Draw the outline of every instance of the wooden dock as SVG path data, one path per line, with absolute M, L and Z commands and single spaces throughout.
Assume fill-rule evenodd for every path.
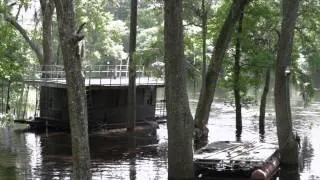
M 268 179 L 272 177 L 278 170 L 279 166 L 279 162 L 280 156 L 277 145 L 267 143 L 251 142 L 241 142 L 223 141 L 219 141 L 210 144 L 196 151 L 194 155 L 194 163 L 196 176 L 235 176 L 240 177 L 242 176 L 249 177 L 252 179 Z

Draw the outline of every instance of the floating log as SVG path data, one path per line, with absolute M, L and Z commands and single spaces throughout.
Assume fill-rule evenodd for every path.
M 251 175 L 251 179 L 260 180 L 265 180 L 271 178 L 278 170 L 280 163 L 280 155 L 279 151 L 276 151 L 270 158 L 270 159 L 266 161 L 264 165 L 260 168 L 257 169 L 253 171 Z
M 273 176 L 278 169 L 280 156 L 277 145 L 267 143 L 251 142 L 241 142 L 223 141 L 219 141 L 210 144 L 196 151 L 194 155 L 194 160 L 195 172 L 198 177 L 199 174 L 203 175 L 226 176 L 241 176 L 250 177 L 256 179 L 267 179 Z

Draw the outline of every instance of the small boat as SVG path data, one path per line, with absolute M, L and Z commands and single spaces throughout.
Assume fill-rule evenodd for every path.
M 268 143 L 252 142 L 245 142 L 223 141 L 219 141 L 210 144 L 198 150 L 194 154 L 194 163 L 196 176 L 200 177 L 203 176 L 226 176 L 249 177 L 252 179 L 263 179 L 263 180 L 272 178 L 279 170 L 280 154 L 277 145 Z

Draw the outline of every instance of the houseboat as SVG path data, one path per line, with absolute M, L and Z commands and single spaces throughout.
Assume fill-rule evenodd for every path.
M 101 65 L 97 66 L 88 66 L 83 69 L 83 73 L 85 78 L 86 97 L 87 101 L 88 121 L 89 130 L 93 130 L 99 128 L 110 129 L 126 127 L 127 114 L 128 108 L 128 69 L 127 65 L 118 65 L 114 66 L 106 65 Z M 67 94 L 67 86 L 63 66 L 50 66 L 46 67 L 36 66 L 32 74 L 25 79 L 25 83 L 30 84 L 39 88 L 39 102 L 37 106 L 39 113 L 30 124 L 32 128 L 44 128 L 61 129 L 65 130 L 69 129 L 68 99 Z M 163 91 L 164 87 L 164 82 L 163 78 L 156 77 L 152 76 L 152 73 L 148 73 L 142 70 L 137 71 L 136 86 L 136 125 L 145 123 L 149 121 L 153 121 L 157 115 L 157 111 L 156 106 L 158 101 L 164 102 L 163 97 L 157 97 L 158 91 Z M 46 72 L 41 70 L 46 68 Z M 162 108 L 160 111 L 163 112 Z

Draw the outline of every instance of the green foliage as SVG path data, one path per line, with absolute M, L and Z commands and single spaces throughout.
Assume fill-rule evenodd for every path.
M 127 55 L 124 51 L 124 46 L 123 39 L 128 38 L 128 28 L 124 21 L 114 19 L 114 15 L 106 11 L 106 5 L 109 2 L 105 0 L 94 0 L 88 1 L 78 0 L 76 3 L 76 12 L 79 24 L 86 23 L 84 34 L 86 35 L 85 42 L 85 64 L 107 64 L 107 62 L 112 64 L 118 60 L 125 59 Z
M 209 16 L 208 23 L 208 39 L 212 39 L 214 40 L 218 37 L 219 33 L 218 35 L 219 30 L 222 28 L 223 23 L 226 18 L 228 14 L 228 11 L 232 3 L 232 1 L 230 0 L 225 0 L 227 1 L 223 1 L 219 7 L 214 11 L 212 16 Z
M 97 64 L 112 64 L 128 57 L 129 32 L 130 0 L 75 0 L 77 19 L 77 24 L 87 23 L 83 32 L 85 36 L 85 54 L 84 65 Z M 266 69 L 274 69 L 274 62 L 277 50 L 278 32 L 280 28 L 280 0 L 256 0 L 250 2 L 245 11 L 243 26 L 243 32 L 240 38 L 242 47 L 240 87 L 243 98 L 247 97 L 251 88 L 257 89 L 262 86 Z M 304 91 L 302 84 L 310 82 L 310 96 L 314 86 L 312 77 L 315 73 L 320 71 L 320 49 L 320 18 L 320 6 L 318 0 L 303 0 L 301 4 L 295 35 L 293 54 L 293 81 L 301 91 Z M 163 62 L 164 49 L 163 36 L 163 0 L 140 0 L 138 4 L 138 20 L 137 51 L 135 55 L 136 65 L 142 65 L 146 68 L 152 68 L 152 63 L 159 61 Z M 202 59 L 201 23 L 202 11 L 201 6 L 202 0 L 185 0 L 184 4 L 185 48 L 185 58 L 187 63 L 188 77 L 194 79 L 200 79 Z M 0 17 L 0 36 L 2 41 L 0 45 L 0 78 L 21 79 L 22 72 L 21 67 L 29 60 L 30 54 L 20 36 Z M 206 53 L 209 61 L 212 52 L 212 44 L 216 39 L 233 0 L 217 1 L 205 0 L 206 11 L 208 12 L 208 31 L 207 44 L 211 52 Z M 233 65 L 235 50 L 234 51 L 235 34 L 226 54 L 223 72 L 219 82 L 220 86 L 231 92 L 233 88 Z M 27 31 L 33 36 L 32 40 L 41 45 L 41 29 L 38 27 Z M 37 1 L 21 0 L 16 3 L 26 8 Z M 1 0 L 0 5 L 0 12 L 8 11 L 8 7 Z M 58 46 L 58 38 L 54 37 L 54 48 L 56 53 Z M 307 66 L 302 66 L 299 62 L 302 56 Z M 9 4 L 15 2 L 8 0 Z
M 146 0 L 139 2 L 138 13 L 138 17 L 137 24 L 138 22 L 137 45 L 137 49 L 136 47 L 137 55 L 137 65 L 141 65 L 148 69 L 158 72 L 158 70 L 153 68 L 152 65 L 155 62 L 163 62 L 164 51 L 163 22 L 163 4 L 158 2 L 155 0 Z
M 239 37 L 241 42 L 241 55 L 240 64 L 241 68 L 240 73 L 240 84 L 237 86 L 240 90 L 243 104 L 247 104 L 249 102 L 253 102 L 251 95 L 248 93 L 253 89 L 260 89 L 264 82 L 265 70 L 273 68 L 276 54 L 276 50 L 278 38 L 277 31 L 279 23 L 279 12 L 276 7 L 276 1 L 270 1 L 267 2 L 259 0 L 258 1 L 254 1 L 249 5 L 244 13 L 243 30 L 240 35 L 235 32 L 232 42 L 225 56 L 223 76 L 219 83 L 220 86 L 228 91 L 233 92 L 234 84 L 234 75 L 233 71 L 235 50 L 235 42 L 237 37 Z
M 2 41 L 0 45 L 0 78 L 4 78 L 14 80 L 21 80 L 22 72 L 22 66 L 23 64 L 26 60 L 26 47 L 18 36 L 16 32 L 6 23 L 0 21 L 0 33 L 1 41 Z
M 77 15 L 79 23 L 87 22 L 85 32 L 86 37 L 85 42 L 86 55 L 85 56 L 85 64 L 112 64 L 117 63 L 118 60 L 126 59 L 128 55 L 129 37 L 129 29 L 130 1 L 125 0 L 117 1 L 98 0 L 90 1 L 78 0 L 76 4 Z M 163 20 L 162 3 L 150 0 L 139 1 L 138 16 L 137 54 L 137 65 L 143 65 L 148 68 L 154 61 L 163 61 Z
M 296 61 L 293 62 L 293 72 L 294 70 L 293 78 L 293 82 L 300 92 L 302 98 L 307 105 L 314 95 L 314 87 L 315 85 L 313 79 L 316 72 L 320 70 L 320 60 L 319 62 L 320 54 L 319 48 L 320 42 L 320 19 L 315 17 L 320 17 L 320 5 L 318 1 L 312 0 L 306 0 L 301 2 L 300 10 L 297 22 L 295 34 L 295 56 Z

